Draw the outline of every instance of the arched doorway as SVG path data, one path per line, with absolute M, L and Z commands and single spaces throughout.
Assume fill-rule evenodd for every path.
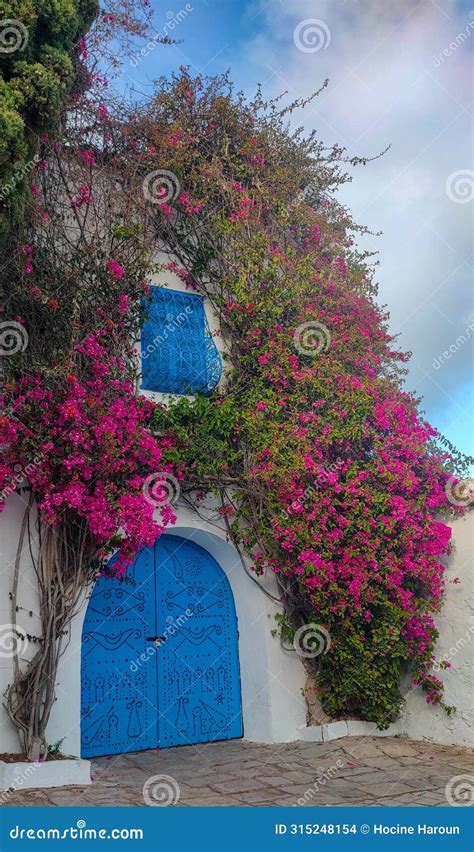
M 176 535 L 164 535 L 152 548 L 141 551 L 123 582 L 103 577 L 98 580 L 90 599 L 83 627 L 81 659 L 81 754 L 86 757 L 242 737 L 242 723 L 237 620 L 232 592 L 225 574 L 213 556 L 200 545 Z

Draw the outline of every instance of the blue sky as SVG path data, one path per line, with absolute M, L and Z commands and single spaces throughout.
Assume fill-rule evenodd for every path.
M 472 342 L 474 338 L 474 306 L 472 302 L 472 139 L 471 68 L 474 39 L 474 5 L 464 0 L 397 0 L 396 4 L 379 0 L 189 0 L 153 0 L 155 32 L 166 30 L 181 44 L 153 49 L 137 63 L 126 59 L 120 84 L 140 97 L 151 90 L 151 81 L 185 64 L 198 73 L 213 74 L 229 69 L 237 86 L 252 95 L 259 81 L 268 97 L 287 90 L 289 98 L 311 94 L 328 76 L 330 85 L 310 109 L 293 116 L 293 124 L 316 130 L 324 143 L 345 145 L 350 155 L 375 155 L 390 144 L 392 149 L 380 160 L 354 171 L 353 182 L 342 189 L 339 199 L 350 207 L 356 221 L 382 233 L 380 237 L 364 237 L 363 246 L 380 251 L 377 275 L 381 302 L 389 306 L 392 332 L 400 334 L 400 346 L 414 352 L 407 384 L 421 397 L 428 419 L 464 452 L 474 455 L 473 428 L 474 399 Z

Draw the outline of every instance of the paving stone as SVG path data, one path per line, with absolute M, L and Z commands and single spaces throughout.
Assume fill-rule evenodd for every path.
M 360 801 L 369 801 L 374 797 L 376 797 L 376 792 L 356 787 L 346 787 L 342 788 L 334 784 L 329 790 L 330 795 L 335 796 L 341 800 L 354 800 L 354 804 Z
M 399 806 L 408 807 L 416 807 L 421 805 L 430 806 L 434 806 L 434 802 L 421 802 L 418 800 L 414 800 L 412 796 L 402 795 L 398 796 L 385 798 L 375 804 L 382 806 L 401 807 Z
M 242 761 L 239 765 L 239 769 L 243 772 L 248 772 L 253 774 L 256 771 L 260 771 L 268 766 L 274 766 L 268 759 L 262 759 L 260 760 Z
M 306 784 L 310 785 L 315 783 L 315 774 L 308 772 L 292 770 L 288 770 L 285 781 L 286 781 L 286 785 L 290 782 L 297 784 Z M 272 776 L 268 776 L 269 779 Z
M 361 789 L 371 794 L 377 798 L 381 798 L 388 795 L 393 796 L 404 794 L 408 794 L 413 797 L 413 790 L 408 785 L 398 781 L 388 781 L 374 784 L 360 784 Z
M 397 758 L 398 763 L 402 766 L 426 766 L 430 764 L 428 756 L 422 754 L 412 757 L 401 757 Z
M 378 757 L 366 757 L 360 758 L 361 762 L 366 766 L 384 770 L 385 769 L 397 768 L 399 766 L 398 762 L 394 759 L 383 755 L 379 755 Z
M 2 799 L 2 807 L 22 807 L 51 806 L 51 801 L 49 795 L 50 790 L 48 789 L 47 791 L 39 790 L 18 791 Z
M 257 805 L 260 803 L 264 804 L 268 806 L 272 805 L 279 796 L 281 796 L 281 791 L 275 790 L 277 789 L 261 788 L 263 789 L 239 793 L 239 798 L 244 804 Z
M 453 774 L 465 772 L 473 774 L 474 770 L 474 759 L 471 755 L 465 760 L 458 759 L 454 760 L 450 760 L 449 763 L 444 764 L 444 766 L 447 770 L 452 771 Z
M 357 774 L 353 779 L 350 775 L 338 772 L 336 777 L 328 780 L 327 784 L 334 782 L 341 786 L 342 790 L 343 783 L 349 789 L 356 787 L 359 783 L 374 784 L 378 782 L 377 774 L 375 774 L 373 770 L 369 772 L 366 766 L 364 773 Z M 383 778 L 387 777 L 384 773 Z
M 297 783 L 293 777 L 291 771 L 285 776 L 276 773 L 263 776 L 261 775 L 255 775 L 251 777 L 260 785 L 264 786 L 268 785 L 281 788 L 287 787 L 289 783 Z M 314 778 L 310 778 L 310 783 L 314 782 Z
M 363 758 L 370 758 L 382 756 L 381 748 L 370 742 L 365 742 L 363 738 L 360 742 L 356 743 L 351 747 L 345 744 L 344 751 L 354 755 L 360 759 Z
M 136 752 L 94 760 L 92 770 L 95 780 L 91 786 L 15 791 L 6 804 L 14 806 L 103 806 L 118 805 L 126 807 L 143 806 L 143 784 L 153 775 L 171 775 L 180 786 L 181 794 L 177 807 L 215 806 L 269 806 L 282 805 L 298 807 L 304 797 L 306 806 L 405 805 L 446 806 L 445 785 L 453 776 L 474 771 L 474 751 L 399 738 L 353 737 L 324 743 L 304 742 L 275 745 L 255 744 L 242 741 L 223 742 L 144 752 Z M 321 779 L 322 773 L 329 773 L 333 776 Z
M 236 779 L 214 784 L 212 781 L 210 782 L 213 789 L 218 790 L 216 791 L 226 793 L 252 791 L 261 789 L 261 784 L 254 779 L 249 780 L 243 779 Z
M 382 741 L 379 748 L 382 752 L 390 757 L 407 757 L 416 756 L 418 752 L 412 746 L 400 739 L 393 739 L 391 740 L 386 740 Z
M 213 773 L 206 772 L 201 775 L 193 777 L 189 776 L 183 776 L 178 772 L 173 776 L 180 786 L 197 790 L 210 784 L 210 780 L 221 783 L 229 780 L 229 774 L 223 775 L 217 775 Z
M 340 797 L 329 793 L 324 795 L 319 793 L 314 796 L 299 796 L 291 798 L 290 802 L 293 806 L 300 807 L 307 807 L 311 806 L 320 807 L 328 805 L 337 805 L 345 801 Z M 345 805 L 349 804 L 346 800 Z
M 187 800 L 186 804 L 191 807 L 242 807 L 242 802 L 230 797 L 221 796 L 219 797 L 215 797 L 195 798 Z M 182 804 L 181 800 L 179 804 Z
M 188 787 L 184 785 L 180 785 L 180 798 L 185 799 L 190 799 L 210 797 L 217 797 L 223 794 L 218 791 L 218 792 L 210 786 L 211 782 L 210 779 L 207 779 L 207 784 L 203 784 L 199 787 Z
M 280 766 L 287 772 L 301 772 L 310 773 L 310 774 L 314 772 L 314 768 L 307 761 L 306 763 L 298 762 L 295 760 L 290 760 L 280 764 Z M 261 767 L 262 771 L 272 764 L 266 764 L 265 767 Z

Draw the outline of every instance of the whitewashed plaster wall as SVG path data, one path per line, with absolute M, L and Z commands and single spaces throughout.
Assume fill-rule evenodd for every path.
M 444 702 L 457 708 L 457 712 L 450 717 L 441 708 L 427 705 L 420 688 L 409 691 L 406 696 L 406 707 L 397 725 L 401 733 L 414 739 L 430 739 L 436 742 L 474 746 L 474 740 L 474 572 L 473 556 L 474 534 L 474 510 L 452 523 L 454 551 L 447 561 L 447 594 L 442 611 L 435 621 L 440 634 L 435 650 L 436 668 L 443 659 L 450 662 L 451 668 L 437 672 L 444 684 Z
M 474 745 L 474 688 L 473 684 L 474 642 L 474 590 L 473 579 L 474 511 L 470 511 L 464 518 L 452 522 L 454 551 L 447 560 L 447 593 L 442 612 L 435 620 L 440 632 L 440 637 L 435 651 L 438 664 L 443 658 L 451 663 L 451 668 L 437 672 L 445 684 L 445 703 L 456 707 L 458 711 L 449 717 L 444 710 L 428 705 L 420 688 L 407 687 L 405 708 L 400 718 L 390 729 L 389 733 L 400 734 L 416 739 L 431 739 L 436 742 L 464 745 Z M 171 270 L 164 270 L 152 279 L 152 284 L 169 287 L 176 290 L 187 290 L 184 284 Z M 297 681 L 298 696 L 304 683 L 301 664 L 292 658 L 290 666 L 293 676 L 285 684 L 293 689 Z M 285 714 L 280 724 L 276 715 L 274 732 L 284 741 L 295 737 L 294 726 L 287 724 Z M 208 300 L 204 303 L 211 332 L 219 330 L 218 318 L 213 313 Z M 169 396 L 152 392 L 141 391 L 157 402 L 166 403 Z M 298 721 L 296 726 L 300 736 L 304 734 L 306 725 L 299 710 L 297 711 Z M 225 353 L 225 343 L 219 335 L 213 338 L 221 354 Z M 162 252 L 156 262 L 167 262 L 171 257 Z M 277 650 L 273 639 L 273 658 L 280 659 L 282 655 Z M 352 723 L 352 730 L 359 724 L 358 733 L 364 732 L 359 723 Z M 286 677 L 288 677 L 288 666 L 282 666 Z M 318 736 L 318 731 L 314 730 L 306 733 Z M 377 729 L 370 725 L 370 729 L 377 733 Z M 461 582 L 452 583 L 455 578 Z M 253 597 L 249 588 L 249 598 Z M 340 730 L 345 730 L 342 724 Z

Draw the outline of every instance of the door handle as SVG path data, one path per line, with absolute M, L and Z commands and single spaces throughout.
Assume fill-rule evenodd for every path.
M 145 641 L 148 642 L 152 642 L 157 648 L 162 642 L 166 642 L 167 638 L 166 636 L 156 636 L 152 637 L 145 637 Z

